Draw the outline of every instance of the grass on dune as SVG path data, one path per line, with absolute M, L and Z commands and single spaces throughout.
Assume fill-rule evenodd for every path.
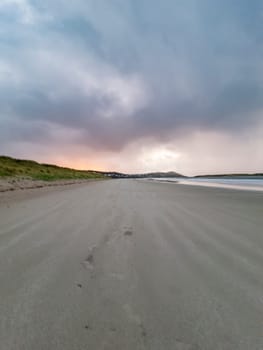
M 61 167 L 55 165 L 45 164 L 40 164 L 34 161 L 28 160 L 22 160 L 4 156 L 0 156 L 0 177 L 24 177 L 31 178 L 37 180 L 51 181 L 54 180 L 79 179 L 83 179 L 104 178 L 104 175 L 94 171 L 75 170 L 73 169 Z

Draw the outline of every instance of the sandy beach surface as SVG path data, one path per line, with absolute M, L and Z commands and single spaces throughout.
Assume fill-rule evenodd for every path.
M 44 188 L 60 186 L 73 185 L 86 183 L 92 181 L 96 181 L 99 179 L 79 179 L 73 180 L 75 179 L 65 180 L 46 181 L 40 180 L 35 180 L 28 178 L 11 177 L 9 178 L 0 178 L 0 193 L 21 190 L 27 190 Z
M 0 193 L 0 350 L 140 350 L 263 350 L 263 192 L 256 192 L 132 180 L 109 180 L 45 190 L 41 189 Z

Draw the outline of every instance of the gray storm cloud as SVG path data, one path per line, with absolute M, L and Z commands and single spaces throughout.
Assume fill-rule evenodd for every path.
M 263 93 L 262 33 L 261 22 L 262 5 L 260 1 L 214 1 L 202 0 L 178 1 L 168 0 L 164 2 L 147 0 L 107 1 L 51 1 L 5 0 L 0 2 L 1 39 L 0 48 L 0 145 L 5 151 L 10 146 L 15 154 L 15 143 L 48 144 L 58 148 L 64 142 L 54 130 L 68 131 L 68 142 L 99 151 L 120 152 L 135 141 L 150 140 L 155 144 L 166 144 L 183 137 L 188 138 L 196 131 L 225 133 L 236 137 L 247 129 L 255 130 L 262 121 Z

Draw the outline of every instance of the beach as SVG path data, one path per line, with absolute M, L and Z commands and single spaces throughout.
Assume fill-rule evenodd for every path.
M 1 350 L 81 350 L 85 349 L 130 350 L 144 349 L 155 350 L 261 350 L 263 346 L 262 326 L 263 322 L 263 192 L 255 191 L 156 182 L 141 180 L 120 180 L 92 181 L 77 185 L 0 193 L 0 328 Z

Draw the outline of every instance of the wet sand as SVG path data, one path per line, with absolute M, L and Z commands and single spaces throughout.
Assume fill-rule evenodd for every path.
M 0 194 L 0 283 L 0 329 L 1 349 L 6 350 L 73 350 L 91 349 L 208 350 L 261 350 L 263 346 L 262 326 L 263 322 L 263 193 L 132 180 L 109 180 L 43 191 L 43 189 Z

